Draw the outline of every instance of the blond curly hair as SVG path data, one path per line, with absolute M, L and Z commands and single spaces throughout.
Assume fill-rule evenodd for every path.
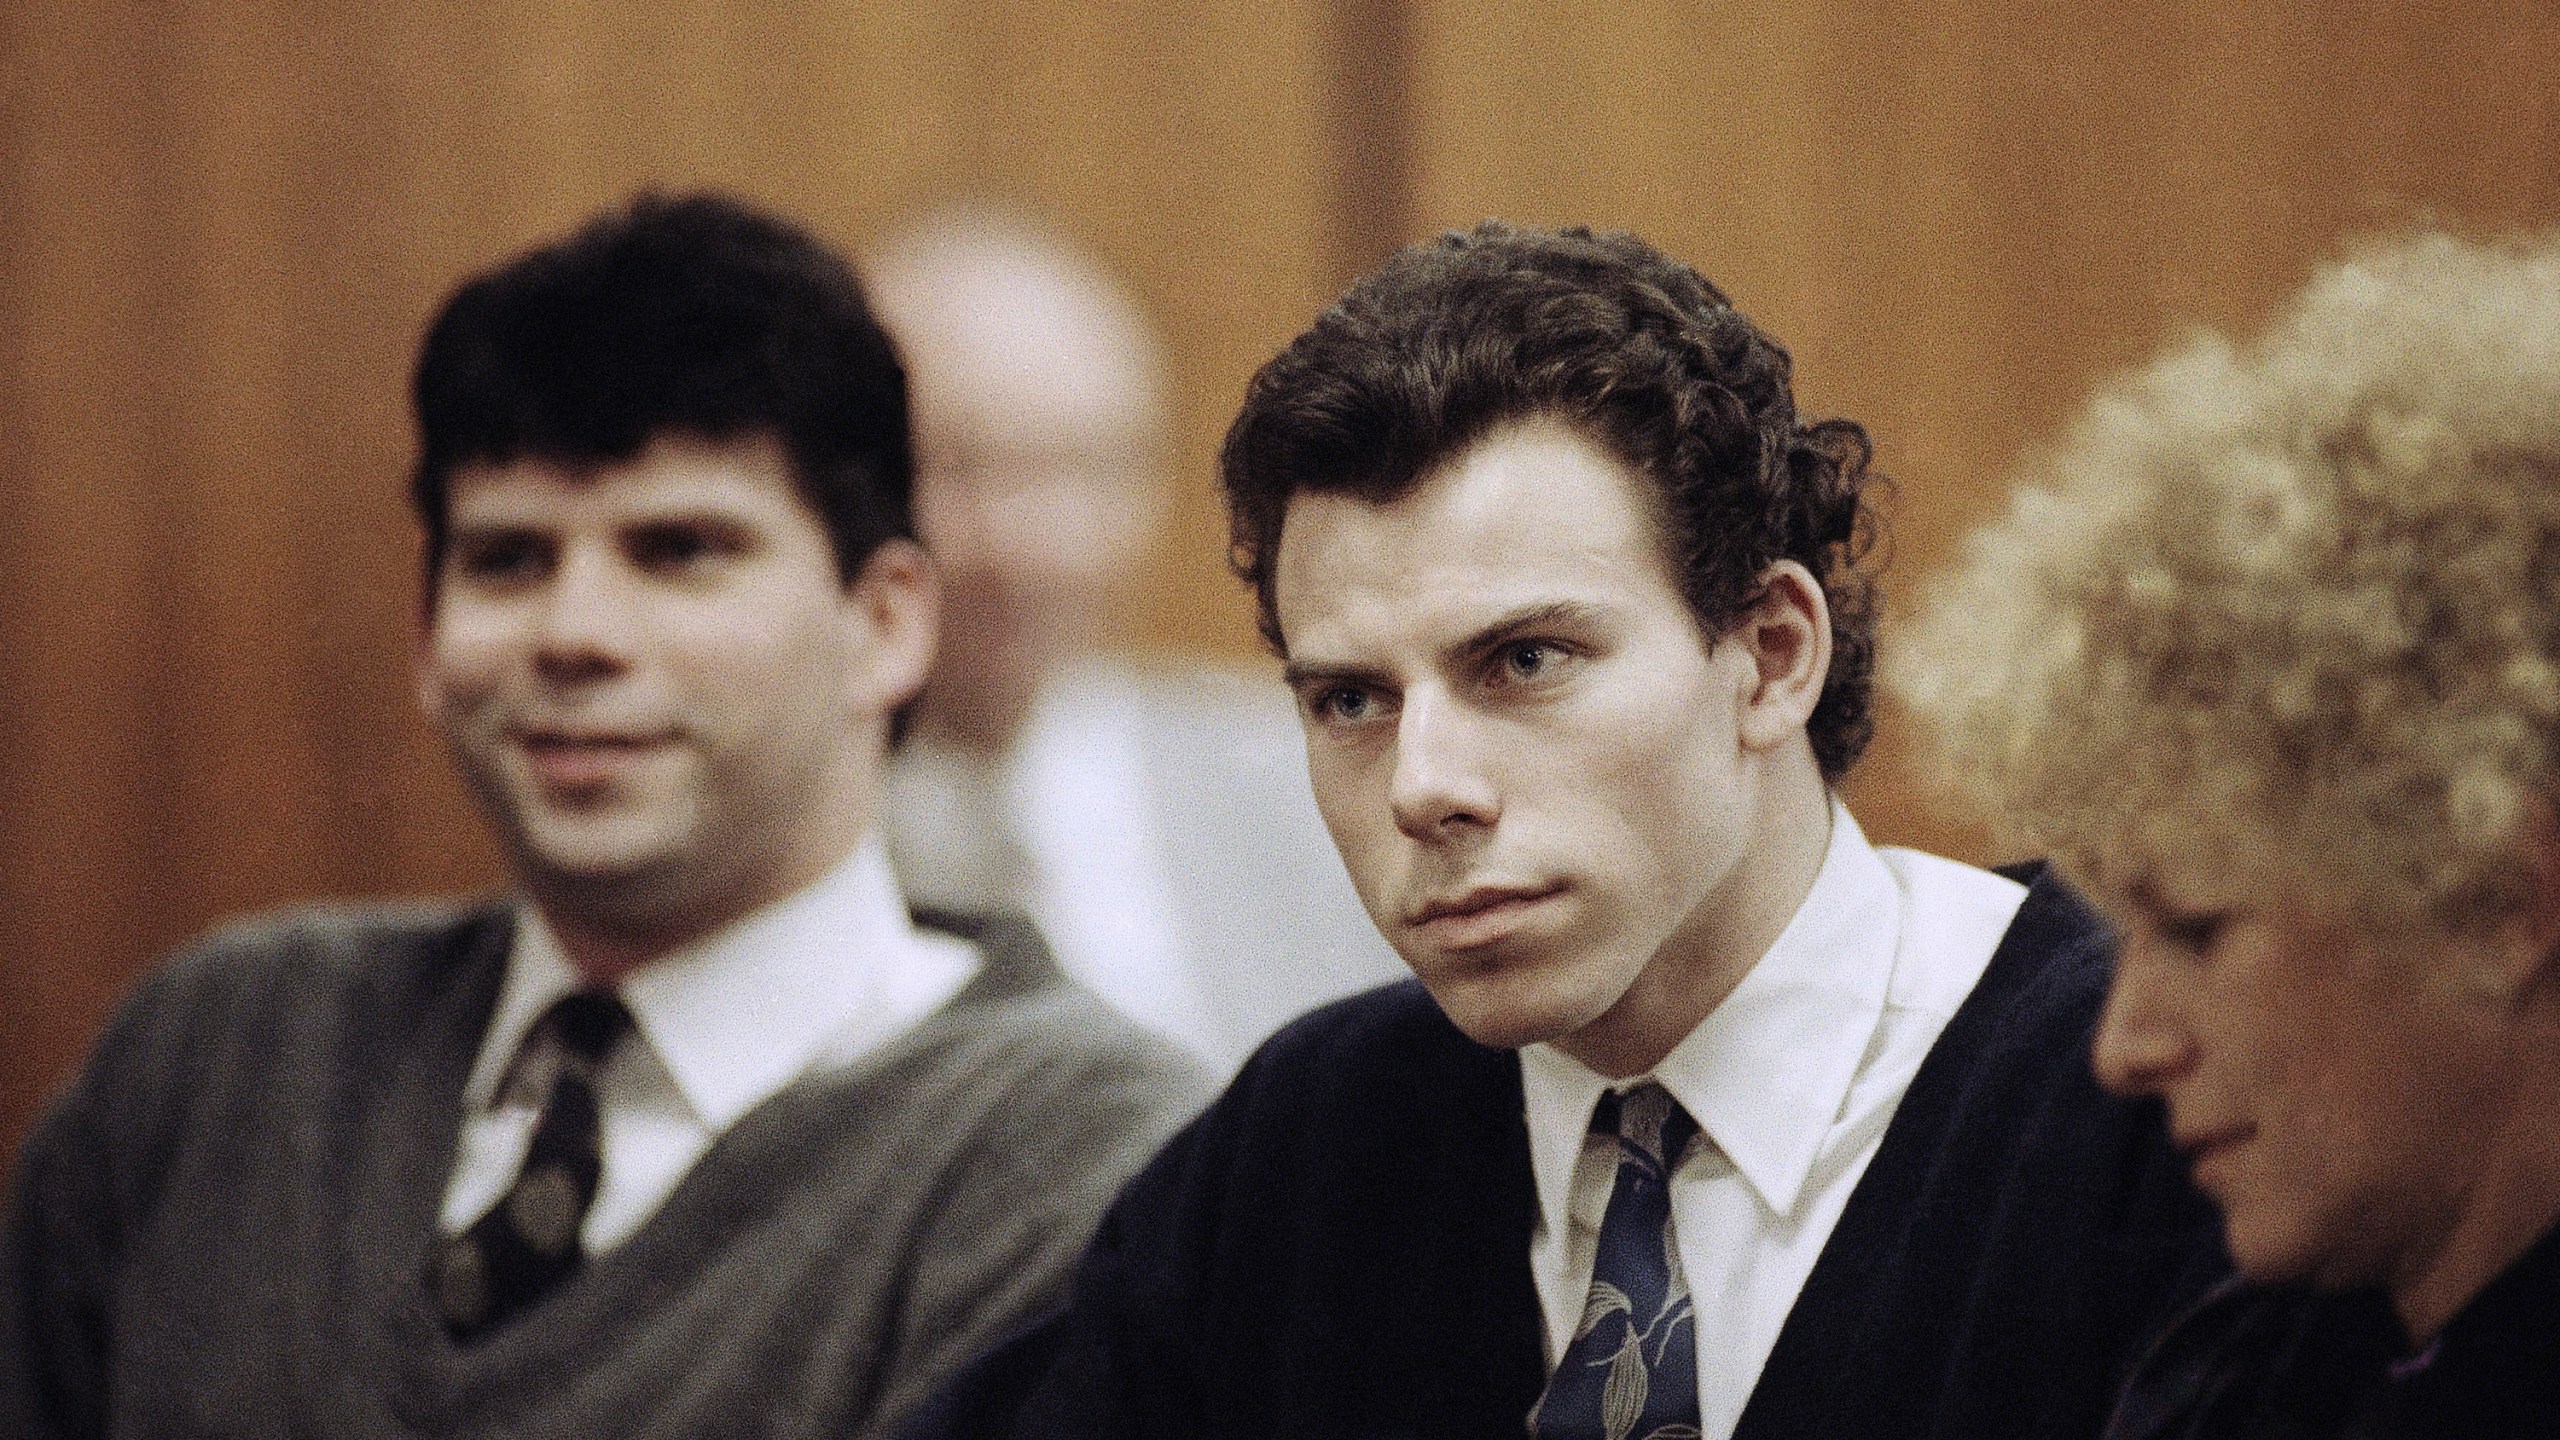
M 2379 926 L 2461 932 L 2502 918 L 2519 898 L 2512 858 L 2526 804 L 2560 790 L 2560 240 L 2558 234 L 2488 246 L 2436 234 L 2370 250 L 2320 273 L 2250 347 L 2202 337 L 2106 387 L 2060 443 L 2031 459 L 2009 514 L 1980 533 L 1897 647 L 1888 682 L 1933 724 L 1949 776 L 1995 809 L 2010 841 L 2044 849 L 2105 900 L 2167 873 L 2210 876 L 2234 898 L 2273 887 L 2292 901 Z

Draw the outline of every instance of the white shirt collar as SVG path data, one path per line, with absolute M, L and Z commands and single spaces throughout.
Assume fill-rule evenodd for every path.
M 699 1119 L 716 1133 L 816 1064 L 838 1055 L 850 1058 L 932 1010 L 959 987 L 979 962 L 969 946 L 941 943 L 914 930 L 876 834 L 818 881 L 640 969 L 619 987 L 641 1037 L 656 1054 Z M 464 1098 L 473 1110 L 491 1104 L 531 1025 L 553 1002 L 584 983 L 537 909 L 521 904 L 505 980 Z
M 1736 987 L 1652 1072 L 1731 1161 L 1764 1206 L 1781 1216 L 1793 1210 L 1884 1015 L 1901 926 L 1903 898 L 1895 879 L 1846 808 L 1834 798 L 1826 855 L 1806 898 L 1781 934 Z M 1603 1089 L 1626 1089 L 1645 1077 L 1614 1083 L 1548 1043 L 1521 1050 L 1525 1101 L 1535 1177 L 1544 1215 L 1563 1215 L 1592 1111 Z

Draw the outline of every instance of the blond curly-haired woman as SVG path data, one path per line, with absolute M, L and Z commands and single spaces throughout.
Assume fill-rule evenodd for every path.
M 2105 1084 L 2161 1098 L 2199 1186 L 2220 1206 L 2239 1279 L 2170 1331 L 2133 1380 L 2111 1433 L 2119 1438 L 2560 1435 L 2560 620 L 2560 237 L 2479 246 L 2437 235 L 2374 250 L 2324 272 L 2251 345 L 2199 338 L 2106 390 L 2064 439 L 2037 458 L 2010 514 L 1982 534 L 1901 647 L 1895 687 L 1936 724 L 1949 768 L 2026 843 L 2046 850 L 2120 922 L 2125 946 L 2093 1056 Z

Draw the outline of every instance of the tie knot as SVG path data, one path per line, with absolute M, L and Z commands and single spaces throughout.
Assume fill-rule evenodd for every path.
M 632 1016 L 620 998 L 610 990 L 591 989 L 574 992 L 553 1004 L 545 1021 L 567 1050 L 592 1065 L 598 1062 L 632 1023 Z
M 1605 1091 L 1595 1111 L 1591 1128 L 1594 1133 L 1614 1135 L 1623 1146 L 1639 1152 L 1667 1172 L 1677 1166 L 1700 1131 L 1699 1125 L 1659 1082 L 1648 1081 L 1623 1093 Z

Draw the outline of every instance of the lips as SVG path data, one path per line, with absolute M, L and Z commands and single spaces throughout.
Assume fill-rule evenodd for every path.
M 2207 1168 L 2248 1138 L 2253 1132 L 2250 1126 L 2241 1125 L 2209 1130 L 2180 1130 L 2173 1135 L 2173 1143 L 2187 1156 L 2191 1176 L 2200 1188 L 2207 1188 Z
M 1544 906 L 1564 892 L 1561 884 L 1511 886 L 1497 885 L 1476 886 L 1454 895 L 1435 898 L 1407 914 L 1406 926 L 1440 949 L 1462 950 L 1490 944 L 1506 937 L 1534 921 Z
M 544 785 L 567 790 L 584 790 L 612 784 L 671 744 L 673 737 L 662 731 L 572 728 L 538 728 L 519 731 L 515 741 Z

